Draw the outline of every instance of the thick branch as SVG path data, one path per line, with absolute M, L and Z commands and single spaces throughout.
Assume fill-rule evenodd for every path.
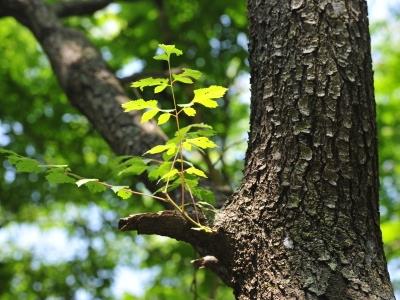
M 151 123 L 141 124 L 138 114 L 127 114 L 122 112 L 120 105 L 129 100 L 118 80 L 107 67 L 100 54 L 81 32 L 65 27 L 59 20 L 52 9 L 39 0 L 0 0 L 0 11 L 12 15 L 31 30 L 46 53 L 56 76 L 61 86 L 67 95 L 70 102 L 88 118 L 96 129 L 105 139 L 116 154 L 141 155 L 155 144 L 162 143 L 166 138 L 158 127 Z
M 197 246 L 207 244 L 213 239 L 214 234 L 207 233 L 192 229 L 193 226 L 177 212 L 172 210 L 169 210 L 156 213 L 148 213 L 136 214 L 120 219 L 118 226 L 121 231 L 136 231 L 140 234 L 155 234 L 172 238 L 192 244 Z
M 65 1 L 57 3 L 52 6 L 55 13 L 60 17 L 76 16 L 89 15 L 93 14 L 95 12 L 104 8 L 114 1 L 110 0 L 90 0 L 86 1 L 82 0 L 80 1 Z

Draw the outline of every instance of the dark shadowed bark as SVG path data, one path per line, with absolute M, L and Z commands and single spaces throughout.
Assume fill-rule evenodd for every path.
M 244 177 L 240 188 L 217 214 L 213 234 L 194 231 L 184 218 L 172 211 L 130 216 L 120 220 L 120 229 L 167 236 L 190 243 L 205 257 L 195 261 L 195 265 L 211 267 L 233 289 L 237 298 L 242 300 L 253 299 L 394 299 L 386 266 L 379 224 L 378 197 L 378 170 L 374 96 L 366 1 L 358 0 L 249 0 L 251 82 L 252 87 L 251 128 Z M 106 67 L 99 54 L 79 32 L 63 27 L 55 14 L 62 15 L 60 8 L 51 9 L 39 0 L 0 0 L 0 16 L 13 15 L 33 32 L 47 54 L 60 83 L 74 106 L 84 113 L 117 153 L 142 153 L 149 145 L 164 139 L 162 134 L 155 126 L 143 127 L 134 115 L 121 114 L 119 106 L 127 98 L 115 77 Z M 102 7 L 107 1 L 90 1 Z

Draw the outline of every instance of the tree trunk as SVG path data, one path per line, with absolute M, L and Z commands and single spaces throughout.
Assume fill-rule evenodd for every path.
M 251 127 L 243 183 L 238 191 L 217 217 L 217 226 L 224 237 L 228 251 L 219 258 L 231 274 L 230 282 L 238 299 L 394 299 L 385 261 L 379 224 L 378 197 L 378 165 L 374 95 L 366 1 L 350 0 L 311 1 L 307 0 L 249 0 L 251 82 L 252 86 Z
M 120 230 L 135 230 L 140 233 L 165 235 L 190 243 L 205 257 L 195 261 L 197 265 L 210 267 L 233 289 L 238 299 L 394 299 L 385 261 L 379 224 L 378 197 L 378 171 L 375 111 L 369 35 L 366 2 L 361 0 L 249 0 L 251 82 L 252 86 L 251 129 L 242 185 L 219 212 L 215 220 L 216 235 L 195 231 L 179 214 L 170 211 L 130 216 L 120 220 Z M 141 140 L 152 142 L 164 139 L 162 134 L 156 127 L 146 128 L 139 124 L 137 116 L 122 115 L 118 105 L 127 99 L 121 87 L 103 62 L 100 55 L 81 34 L 63 27 L 56 16 L 85 13 L 103 6 L 109 1 L 96 0 L 82 8 L 82 2 L 75 2 L 70 5 L 47 6 L 40 0 L 0 0 L 0 16 L 14 16 L 34 33 L 50 60 L 61 85 L 72 103 L 86 115 L 117 153 L 142 153 Z

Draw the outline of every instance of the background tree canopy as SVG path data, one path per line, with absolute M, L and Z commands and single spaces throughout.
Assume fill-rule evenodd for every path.
M 110 193 L 94 194 L 65 185 L 50 186 L 42 177 L 33 174 L 16 176 L 14 169 L 5 161 L 0 171 L 0 275 L 0 299 L 51 299 L 187 299 L 188 295 L 198 295 L 200 299 L 232 299 L 232 293 L 212 273 L 202 270 L 196 272 L 190 262 L 196 256 L 191 247 L 173 240 L 155 236 L 147 237 L 123 234 L 116 230 L 116 219 L 134 212 L 156 211 L 161 208 L 149 198 L 122 201 Z M 240 179 L 247 135 L 249 107 L 247 61 L 247 22 L 245 1 L 136 0 L 132 1 L 117 1 L 94 14 L 64 18 L 65 24 L 82 31 L 98 48 L 111 69 L 116 73 L 133 98 L 138 98 L 134 91 L 128 88 L 130 82 L 141 77 L 166 72 L 166 65 L 153 59 L 158 43 L 174 43 L 185 52 L 173 64 L 198 69 L 204 73 L 202 85 L 218 83 L 231 89 L 221 103 L 222 109 L 211 113 L 199 112 L 196 121 L 210 123 L 218 132 L 221 155 L 213 151 L 198 159 L 209 172 L 220 171 L 222 175 L 219 180 L 233 189 Z M 45 55 L 30 32 L 11 18 L 2 18 L 0 22 L 0 93 L 1 97 L 0 120 L 0 145 L 14 151 L 49 163 L 68 164 L 77 173 L 104 179 L 118 179 L 111 169 L 116 157 L 106 143 L 94 130 L 88 120 L 72 107 L 58 85 Z M 393 15 L 372 25 L 376 94 L 380 149 L 381 203 L 382 229 L 393 283 L 400 289 L 400 72 L 400 50 L 395 46 L 399 43 L 400 17 L 394 11 Z M 130 184 L 129 178 L 123 178 L 118 182 Z M 143 185 L 137 182 L 137 188 L 143 189 Z

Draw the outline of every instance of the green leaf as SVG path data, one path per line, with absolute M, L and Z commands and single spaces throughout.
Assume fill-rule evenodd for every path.
M 171 168 L 172 164 L 172 162 L 165 162 L 157 166 L 153 166 L 148 169 L 148 175 L 150 180 L 156 180 L 162 176 L 162 175 L 167 173 Z
M 202 177 L 207 178 L 206 174 L 201 170 L 194 167 L 191 167 L 184 171 L 187 172 L 189 174 L 196 175 Z
M 171 148 L 171 145 L 169 144 L 165 145 L 158 145 L 152 148 L 146 152 L 144 153 L 147 154 L 156 154 L 166 151 Z
M 163 91 L 164 89 L 168 87 L 168 84 L 163 84 L 161 85 L 160 85 L 156 87 L 155 87 L 154 91 L 155 93 L 159 93 Z
M 158 125 L 161 125 L 166 123 L 170 119 L 171 115 L 170 113 L 164 113 L 160 115 L 158 119 Z
M 173 74 L 173 76 L 174 80 L 180 82 L 188 84 L 192 84 L 193 82 L 191 78 L 184 76 L 181 74 Z
M 183 108 L 184 113 L 189 116 L 194 116 L 196 115 L 196 111 L 195 109 L 191 107 L 186 107 L 188 108 Z
M 167 152 L 165 153 L 168 155 L 174 155 L 176 153 L 177 149 L 176 145 L 174 144 L 169 144 L 171 145 Z
M 195 96 L 192 102 L 201 104 L 202 105 L 209 108 L 214 108 L 218 106 L 217 102 L 214 100 L 223 97 L 227 90 L 227 89 L 221 86 L 216 86 L 214 85 L 207 88 L 198 89 L 194 91 Z
M 99 182 L 93 181 L 87 183 L 86 186 L 92 194 L 93 193 L 99 193 L 103 192 L 108 188 Z
M 156 109 L 152 109 L 148 111 L 143 114 L 141 119 L 141 123 L 144 123 L 150 120 L 158 114 L 159 110 L 158 108 Z
M 132 192 L 127 189 L 120 189 L 117 193 L 117 195 L 121 198 L 125 200 L 131 197 L 132 193 Z
M 146 170 L 147 166 L 148 160 L 145 160 L 140 157 L 134 156 L 125 161 L 124 161 L 117 166 L 118 176 L 129 175 L 139 175 L 143 173 Z
M 164 78 L 158 78 L 148 77 L 150 78 L 146 78 L 133 82 L 131 85 L 131 87 L 140 88 L 141 91 L 143 91 L 144 87 L 154 86 L 165 85 L 165 84 L 168 85 L 168 79 Z
M 381 224 L 381 228 L 383 237 L 383 241 L 386 243 L 390 243 L 400 239 L 400 235 L 399 231 L 400 225 L 400 221 L 392 220 L 394 221 L 388 221 Z
M 184 53 L 181 50 L 176 48 L 175 45 L 170 45 L 161 44 L 157 45 L 163 50 L 168 57 L 172 54 L 174 54 L 178 56 L 182 55 Z
M 182 143 L 182 146 L 185 150 L 190 151 L 192 150 L 192 144 L 189 144 L 191 143 L 185 141 L 185 142 Z
M 42 170 L 39 164 L 39 162 L 33 159 L 19 156 L 13 156 L 15 155 L 8 157 L 9 162 L 13 165 L 15 166 L 17 172 L 37 173 L 41 171 Z
M 4 155 L 6 156 L 13 155 L 18 156 L 17 153 L 14 152 L 6 149 L 4 148 L 0 148 L 0 155 Z
M 81 179 L 75 182 L 75 184 L 79 187 L 80 187 L 90 182 L 97 182 L 100 180 L 96 179 L 88 179 L 84 178 L 86 179 Z
M 193 194 L 198 200 L 203 201 L 210 203 L 215 203 L 215 196 L 213 192 L 208 189 L 201 187 L 194 187 L 192 188 L 191 189 Z
M 199 71 L 187 68 L 183 68 L 183 73 L 179 74 L 185 76 L 190 77 L 197 80 L 198 79 L 202 76 L 202 73 Z
M 115 193 L 117 193 L 122 189 L 127 189 L 130 187 L 126 186 L 111 186 L 111 190 Z
M 158 60 L 163 60 L 167 61 L 169 60 L 169 56 L 167 54 L 163 53 L 164 54 L 157 55 L 153 57 L 153 59 Z
M 214 143 L 214 142 L 210 140 L 206 137 L 199 137 L 195 138 L 187 139 L 186 142 L 190 143 L 200 148 L 204 149 L 209 148 L 214 148 L 218 146 Z
M 173 169 L 169 171 L 160 178 L 166 180 L 167 180 L 172 178 L 176 176 L 179 172 L 177 169 L 173 168 Z
M 215 101 L 211 99 L 205 98 L 200 98 L 193 102 L 198 103 L 206 107 L 210 108 L 214 108 L 218 107 L 218 103 Z
M 180 140 L 182 140 L 185 136 L 191 129 L 196 128 L 207 129 L 212 130 L 212 127 L 206 124 L 202 123 L 197 123 L 193 124 L 180 128 L 180 130 L 176 131 L 175 136 Z
M 135 110 L 142 110 L 148 108 L 157 108 L 158 101 L 156 100 L 150 100 L 146 101 L 142 99 L 137 99 L 139 100 L 135 100 L 124 103 L 121 105 L 125 112 L 127 112 Z
M 73 183 L 71 184 L 75 183 L 75 179 L 69 176 L 65 173 L 63 171 L 57 170 L 53 170 L 55 171 L 50 171 L 48 175 L 46 175 L 46 178 L 49 183 L 54 184 Z

